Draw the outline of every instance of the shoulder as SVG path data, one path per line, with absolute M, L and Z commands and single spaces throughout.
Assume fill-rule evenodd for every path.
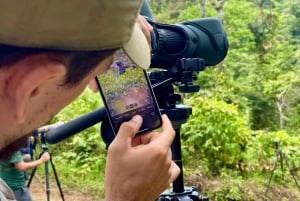
M 4 181 L 0 178 L 0 200 L 3 201 L 13 201 L 15 200 L 14 195 L 12 191 Z
M 23 160 L 22 157 L 22 155 L 20 151 L 18 151 L 14 154 L 13 154 L 10 160 L 10 163 L 14 163 L 19 162 Z

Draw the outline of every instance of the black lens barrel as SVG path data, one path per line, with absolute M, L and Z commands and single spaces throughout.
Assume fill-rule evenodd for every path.
M 153 26 L 153 31 L 151 34 L 152 58 L 151 63 L 151 67 L 162 68 L 166 69 L 172 66 L 179 60 L 183 58 L 199 58 L 204 59 L 206 67 L 216 65 L 222 61 L 226 57 L 228 49 L 228 43 L 227 36 L 223 28 L 221 21 L 217 18 L 203 18 L 176 24 L 163 24 L 155 22 L 151 19 L 147 18 L 148 22 Z

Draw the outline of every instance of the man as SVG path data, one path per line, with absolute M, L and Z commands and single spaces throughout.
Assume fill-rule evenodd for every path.
M 80 94 L 87 85 L 89 81 L 110 66 L 114 52 L 121 47 L 135 63 L 146 69 L 150 63 L 150 49 L 145 37 L 135 23 L 142 2 L 138 0 L 75 0 L 71 2 L 59 0 L 46 1 L 38 0 L 8 1 L 0 0 L 0 53 L 0 160 L 6 160 L 17 150 L 23 146 L 31 132 L 45 123 Z M 163 124 L 161 130 L 135 136 L 143 120 L 140 116 L 133 117 L 131 121 L 123 123 L 116 137 L 109 147 L 105 175 L 105 200 L 110 201 L 142 201 L 153 200 L 174 181 L 179 174 L 180 170 L 172 160 L 170 149 L 175 133 L 167 116 L 163 115 Z M 14 200 L 12 192 L 4 182 L 0 179 L 0 200 Z
M 39 165 L 43 164 L 44 163 L 50 159 L 50 155 L 48 152 L 44 152 L 39 158 L 39 159 L 32 161 L 24 161 L 23 158 L 21 151 L 17 151 L 10 159 L 9 162 L 1 161 L 0 162 L 0 178 L 2 178 L 8 185 L 13 191 L 14 194 L 17 201 L 31 201 L 32 199 L 29 190 L 25 184 L 26 180 L 26 171 L 35 168 Z

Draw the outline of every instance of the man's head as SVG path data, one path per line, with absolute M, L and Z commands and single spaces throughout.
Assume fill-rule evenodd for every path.
M 57 0 L 47 2 L 39 0 L 9 1 L 0 0 L 0 112 L 0 157 L 4 156 L 7 150 L 14 146 L 14 142 L 26 142 L 28 133 L 45 123 L 61 109 L 68 104 L 80 94 L 90 80 L 108 67 L 111 62 L 112 55 L 116 49 L 123 48 L 136 63 L 145 68 L 150 65 L 150 51 L 146 39 L 134 24 L 141 4 L 141 0 L 77 0 L 73 2 Z

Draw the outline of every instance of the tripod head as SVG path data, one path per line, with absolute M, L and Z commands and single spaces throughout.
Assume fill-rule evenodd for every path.
M 48 146 L 47 148 L 46 141 L 47 141 L 45 135 L 48 131 L 52 130 L 59 127 L 64 124 L 62 122 L 58 122 L 53 124 L 43 126 L 37 129 L 33 132 L 32 136 L 34 140 L 33 141 L 33 146 L 32 146 L 35 151 L 36 145 L 39 141 L 40 145 L 40 146 L 43 152 L 48 151 Z
M 182 58 L 170 68 L 166 70 L 153 71 L 149 73 L 149 77 L 157 100 L 160 108 L 171 108 L 175 106 L 176 102 L 181 101 L 181 97 L 177 94 L 174 94 L 174 85 L 178 86 L 179 92 L 187 93 L 200 91 L 200 86 L 193 83 L 197 78 L 197 73 L 205 69 L 205 63 L 203 59 L 197 58 Z
M 42 153 L 41 154 L 47 151 L 49 151 L 49 150 L 46 143 L 45 134 L 47 132 L 38 132 L 37 130 L 33 133 L 35 133 L 33 136 L 34 140 L 33 141 L 33 149 L 36 150 L 36 145 L 39 144 L 42 151 Z
M 181 97 L 179 94 L 175 93 L 174 86 L 178 86 L 179 92 L 189 93 L 198 91 L 201 88 L 193 82 L 197 79 L 197 73 L 205 69 L 205 63 L 203 59 L 199 58 L 182 58 L 172 66 L 170 68 L 161 70 L 154 70 L 148 73 L 152 88 L 156 98 L 158 105 L 162 114 L 167 114 L 170 119 L 176 128 L 186 121 L 188 117 L 191 113 L 191 109 L 187 107 L 183 107 L 177 108 L 179 106 L 176 104 L 181 102 Z M 115 136 L 110 124 L 108 117 L 107 117 L 102 121 L 101 130 L 101 136 L 106 145 L 106 149 L 113 140 Z
M 279 148 L 279 142 L 276 140 L 273 141 L 275 150 L 278 150 Z
M 274 148 L 277 155 L 283 155 L 284 153 L 283 152 L 279 147 L 279 141 L 278 140 L 274 140 L 273 142 L 274 144 Z

